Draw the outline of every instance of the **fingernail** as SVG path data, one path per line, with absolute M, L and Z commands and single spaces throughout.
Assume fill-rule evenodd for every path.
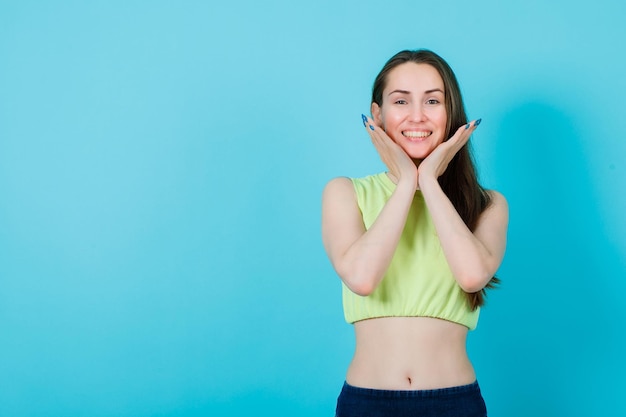
M 477 121 L 476 119 L 475 126 L 475 127 L 479 125 L 481 123 L 482 119 L 478 119 Z
M 467 123 L 465 126 L 465 130 L 469 129 L 470 125 L 470 123 Z
M 367 117 L 363 114 L 362 113 L 362 118 L 364 126 L 368 125 L 367 124 Z
M 374 126 L 370 124 L 369 127 L 372 131 L 375 130 Z

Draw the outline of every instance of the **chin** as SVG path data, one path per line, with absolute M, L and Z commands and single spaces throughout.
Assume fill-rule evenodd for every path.
M 429 155 L 425 154 L 411 154 L 409 155 L 412 159 L 417 160 L 422 160 L 424 159 Z
M 411 159 L 420 161 L 424 159 L 429 156 L 432 152 L 432 148 L 427 151 L 423 151 L 425 150 L 418 151 L 409 149 L 404 149 L 407 154 Z

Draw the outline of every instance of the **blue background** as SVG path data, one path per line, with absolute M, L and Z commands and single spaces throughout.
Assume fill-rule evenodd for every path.
M 331 416 L 353 347 L 352 328 L 343 321 L 339 282 L 324 254 L 319 233 L 321 189 L 331 177 L 376 173 L 384 169 L 361 126 L 360 114 L 368 112 L 371 83 L 384 62 L 399 49 L 427 47 L 444 56 L 458 74 L 470 118 L 484 118 L 473 139 L 483 183 L 506 194 L 511 212 L 508 252 L 499 274 L 504 285 L 491 293 L 477 330 L 470 335 L 469 348 L 492 416 L 624 416 L 626 265 L 625 177 L 626 3 L 619 1 L 476 1 L 472 2 L 348 1 L 15 1 L 0 0 L 0 416 L 170 416 L 237 415 Z

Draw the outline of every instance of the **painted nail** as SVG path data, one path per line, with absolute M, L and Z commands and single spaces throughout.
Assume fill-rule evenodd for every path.
M 372 131 L 375 130 L 374 126 L 370 124 L 369 127 Z
M 465 126 L 465 130 L 469 129 L 470 125 L 470 123 L 467 123 Z
M 477 119 L 474 125 L 475 125 L 475 127 L 479 125 L 481 123 L 482 119 L 478 119 L 478 121 Z
M 362 114 L 362 118 L 364 126 L 368 125 L 367 124 L 367 118 L 366 116 Z

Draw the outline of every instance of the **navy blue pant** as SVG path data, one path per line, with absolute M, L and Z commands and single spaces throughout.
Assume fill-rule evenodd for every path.
M 472 384 L 442 389 L 405 391 L 383 390 L 355 387 L 345 383 L 338 398 L 336 412 L 336 417 L 435 417 L 486 417 L 487 413 L 485 403 L 480 391 L 478 382 Z

